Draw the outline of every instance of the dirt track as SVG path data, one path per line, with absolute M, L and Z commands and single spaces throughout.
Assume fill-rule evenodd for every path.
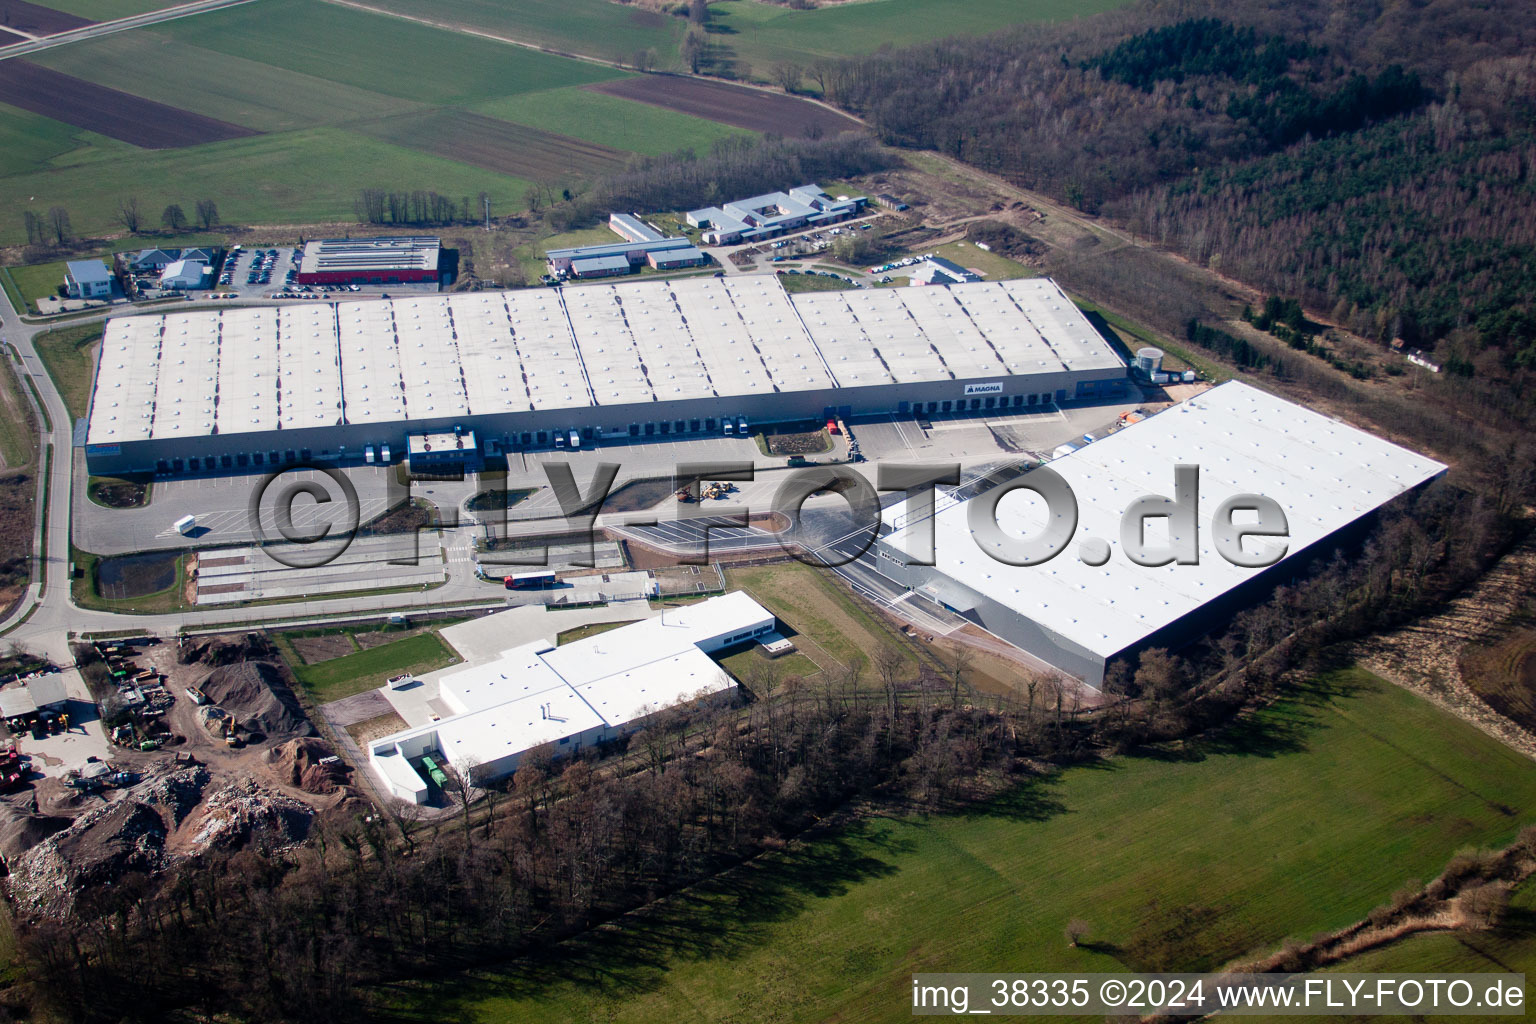
M 257 131 L 204 116 L 95 84 L 18 58 L 0 62 L 0 101 L 146 149 L 170 149 L 257 135 Z
M 666 75 L 647 75 L 597 83 L 584 88 L 721 122 L 750 130 L 790 137 L 806 136 L 813 128 L 825 134 L 866 130 L 859 122 L 814 103 L 791 96 L 701 79 Z

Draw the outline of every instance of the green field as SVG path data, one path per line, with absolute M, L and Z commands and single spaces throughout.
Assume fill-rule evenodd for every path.
M 662 70 L 679 70 L 678 48 L 686 26 L 685 19 L 652 13 L 605 0 L 519 0 L 515 3 L 492 0 L 364 0 L 373 8 L 494 34 L 530 45 L 630 64 L 637 51 L 654 50 Z
M 645 155 L 660 155 L 687 148 L 706 154 L 715 141 L 728 136 L 753 134 L 717 122 L 574 87 L 508 96 L 474 105 L 475 112 Z
M 832 833 L 668 899 L 617 929 L 604 929 L 539 957 L 412 989 L 411 1016 L 418 1020 L 663 1022 L 682 1019 L 747 1021 L 888 1021 L 906 1017 L 912 971 L 1116 971 L 1153 968 L 1203 969 L 1358 919 L 1407 881 L 1430 879 L 1463 846 L 1506 844 L 1529 818 L 1536 799 L 1536 765 L 1417 698 L 1358 670 L 1312 685 L 1222 737 L 1196 747 L 1068 770 L 971 813 L 933 817 L 881 817 Z M 1083 945 L 1069 949 L 1061 931 L 1076 916 L 1091 926 Z
M 146 151 L 125 147 L 124 158 L 105 163 L 93 148 L 87 161 L 69 166 L 57 161 L 51 169 L 4 179 L 3 186 L 11 195 L 36 196 L 30 205 L 39 210 L 61 204 L 70 211 L 76 231 L 112 231 L 119 197 L 136 196 L 150 226 L 158 226 L 160 210 L 173 201 L 189 211 L 200 198 L 214 199 L 225 223 L 268 225 L 351 219 L 359 190 L 368 186 L 395 190 L 432 189 L 456 199 L 486 191 L 497 210 L 520 209 L 529 182 L 376 140 L 342 128 L 321 127 L 210 144 L 187 150 Z M 0 242 L 16 243 L 25 239 L 19 212 L 0 223 Z
M 266 132 L 281 131 L 390 115 L 423 108 L 424 104 L 253 60 L 178 41 L 159 31 L 147 28 L 46 50 L 37 56 L 37 62 L 78 77 L 211 117 Z M 145 66 L 162 69 L 160 74 L 144 75 Z
M 389 677 L 402 673 L 422 673 L 454 664 L 458 659 L 435 632 L 424 632 L 417 635 L 312 665 L 292 664 L 294 675 L 307 694 L 317 703 L 325 703 L 384 685 Z
M 622 76 L 618 71 L 469 36 L 312 0 L 264 0 L 155 26 L 155 31 L 179 42 L 415 102 L 442 104 L 470 102 L 527 91 L 590 83 Z
M 821 57 L 856 55 L 871 52 L 887 42 L 898 47 L 955 35 L 989 33 L 1013 24 L 1066 19 L 1123 7 L 1128 0 L 964 0 L 864 0 L 802 11 L 754 0 L 722 0 L 710 6 L 711 43 L 724 49 L 722 56 L 747 64 L 756 79 L 767 80 L 772 63 L 783 61 L 809 62 Z M 516 4 L 491 0 L 368 0 L 371 6 L 409 16 L 458 25 L 563 51 L 629 63 L 637 50 L 654 49 L 662 69 L 679 70 L 678 45 L 682 35 L 683 19 L 653 17 L 607 0 L 520 0 Z

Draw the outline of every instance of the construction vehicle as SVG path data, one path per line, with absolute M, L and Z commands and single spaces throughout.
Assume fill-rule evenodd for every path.
M 686 486 L 678 489 L 675 493 L 676 500 L 681 503 L 692 503 L 695 499 L 692 493 L 691 487 Z
M 22 785 L 28 765 L 14 744 L 0 751 L 0 790 L 9 791 Z

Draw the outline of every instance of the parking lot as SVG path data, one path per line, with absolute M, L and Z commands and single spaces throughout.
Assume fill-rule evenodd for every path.
M 460 481 L 416 482 L 410 493 L 436 503 L 448 521 L 469 523 L 486 517 L 460 513 L 462 502 L 489 486 L 535 491 L 507 512 L 507 530 L 515 535 L 546 531 L 561 509 L 544 470 L 544 463 L 568 463 L 578 488 L 586 495 L 600 463 L 619 463 L 615 492 L 629 480 L 672 476 L 683 463 L 753 463 L 757 479 L 740 482 L 727 501 L 707 505 L 711 513 L 766 512 L 786 478 L 786 458 L 761 454 L 752 438 L 690 435 L 676 439 L 611 439 L 581 450 L 559 449 L 512 453 L 505 479 L 472 475 Z M 1137 407 L 1138 401 L 992 416 L 956 415 L 920 420 L 913 416 L 854 419 L 849 425 L 868 461 L 857 468 L 872 480 L 878 461 L 933 462 L 951 460 L 969 465 L 1023 456 L 1048 457 L 1057 445 L 1091 433 L 1101 437 L 1123 411 Z M 182 548 L 190 544 L 247 544 L 256 539 L 250 520 L 250 500 L 266 478 L 260 473 L 155 480 L 149 507 L 134 509 L 105 509 L 86 500 L 83 469 L 78 469 L 74 526 L 80 547 L 99 554 Z M 332 479 L 318 470 L 297 470 L 282 474 L 283 485 L 315 483 L 332 499 L 322 504 L 300 494 L 291 508 L 295 528 L 308 532 L 324 521 L 347 529 L 347 506 Z M 340 470 L 356 490 L 358 518 L 364 523 L 382 514 L 403 493 L 390 491 L 393 468 L 353 465 Z M 674 519 L 683 508 L 666 498 L 648 510 L 604 515 L 602 526 L 655 518 Z M 277 535 L 271 507 L 275 492 L 264 503 L 261 523 L 266 536 Z M 183 536 L 172 524 L 188 513 L 197 517 L 193 533 Z M 841 505 L 841 498 L 813 499 L 811 505 Z
M 234 249 L 232 246 L 213 288 L 215 292 L 232 292 L 244 297 L 262 296 L 285 290 L 289 272 L 296 269 L 296 255 L 300 250 L 288 247 L 263 247 Z
M 148 507 L 129 509 L 106 509 L 84 498 L 83 476 L 77 480 L 74 526 L 77 545 L 99 554 L 172 549 L 211 543 L 242 544 L 255 540 L 250 513 L 251 498 L 262 488 L 266 475 L 246 473 L 237 475 L 158 479 L 153 483 Z M 332 499 L 325 504 L 299 494 L 292 503 L 292 520 L 295 528 L 309 533 L 326 521 L 344 529 L 350 515 L 338 487 L 328 475 L 315 469 L 284 472 L 262 502 L 261 523 L 267 536 L 277 536 L 273 504 L 280 493 L 289 485 L 311 483 L 320 486 Z M 380 514 L 388 507 L 389 470 L 358 465 L 341 470 L 357 493 L 359 518 L 364 523 Z M 196 515 L 196 524 L 191 533 L 183 536 L 173 525 L 181 516 Z

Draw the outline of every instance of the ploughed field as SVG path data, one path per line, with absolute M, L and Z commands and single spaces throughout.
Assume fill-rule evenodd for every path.
M 145 149 L 172 149 L 257 135 L 255 130 L 204 116 L 67 75 L 21 59 L 0 60 L 0 101 Z
M 94 24 L 92 20 L 22 0 L 0 0 L 0 26 L 36 36 L 46 36 Z M 16 41 L 11 39 L 0 39 L 0 43 L 8 43 Z

